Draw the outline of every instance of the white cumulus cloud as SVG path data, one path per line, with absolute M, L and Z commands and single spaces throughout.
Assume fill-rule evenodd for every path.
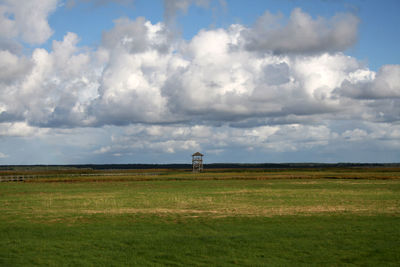
M 313 149 L 351 142 L 361 143 L 366 140 L 383 140 L 394 143 L 398 134 L 397 126 L 389 127 L 390 122 L 400 122 L 400 65 L 388 65 L 375 72 L 353 57 L 344 54 L 344 50 L 353 45 L 357 37 L 358 19 L 354 14 L 339 14 L 331 18 L 314 18 L 299 9 L 295 9 L 285 24 L 279 16 L 266 13 L 251 27 L 235 23 L 226 28 L 204 29 L 188 40 L 177 37 L 165 22 L 153 23 L 141 17 L 135 19 L 121 18 L 114 21 L 114 27 L 104 32 L 99 47 L 84 48 L 79 45 L 79 35 L 68 32 L 62 40 L 53 40 L 51 49 L 34 48 L 31 54 L 21 54 L 17 48 L 11 49 L 13 42 L 0 42 L 0 135 L 23 138 L 49 136 L 57 131 L 75 129 L 74 134 L 83 138 L 72 139 L 71 143 L 87 142 L 91 145 L 84 147 L 98 157 L 106 155 L 129 155 L 145 151 L 169 153 L 184 153 L 194 150 L 201 150 L 220 155 L 231 149 L 282 153 L 304 149 Z M 32 16 L 41 17 L 29 27 L 19 20 L 24 8 L 9 0 L 0 3 L 1 20 L 0 37 L 17 42 L 42 43 L 48 39 L 52 32 L 46 18 L 55 8 L 57 1 L 42 1 Z M 96 139 L 106 143 L 99 145 L 83 137 L 86 130 L 80 127 L 103 130 Z M 185 10 L 193 1 L 170 1 L 173 15 L 176 10 Z M 29 35 L 39 31 L 34 37 Z M 380 129 L 377 125 L 386 125 Z
M 43 43 L 51 36 L 53 32 L 47 21 L 48 15 L 56 9 L 58 0 L 32 0 L 28 1 L 20 0 L 4 0 L 0 2 L 0 38 L 8 39 L 13 38 L 20 38 L 25 42 L 33 44 L 39 44 Z
M 338 14 L 329 19 L 321 17 L 314 19 L 308 14 L 304 12 L 299 8 L 295 8 L 292 12 L 288 21 L 285 23 L 282 14 L 274 15 L 267 11 L 256 21 L 254 27 L 244 30 L 243 37 L 243 41 L 247 49 L 251 51 L 266 52 L 271 52 L 276 54 L 295 53 L 308 53 L 333 52 L 342 51 L 353 45 L 357 41 L 357 36 L 359 20 L 355 15 L 347 13 L 345 14 Z

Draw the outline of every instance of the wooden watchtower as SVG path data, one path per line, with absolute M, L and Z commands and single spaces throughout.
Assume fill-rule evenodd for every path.
M 203 156 L 204 155 L 199 152 L 197 152 L 192 155 L 192 164 L 193 172 L 199 172 L 203 171 L 203 160 L 202 158 Z

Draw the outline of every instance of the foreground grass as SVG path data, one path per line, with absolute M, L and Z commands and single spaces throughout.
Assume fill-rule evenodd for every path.
M 280 216 L 271 218 L 257 217 L 196 218 L 186 218 L 121 215 L 109 217 L 96 215 L 89 218 L 83 218 L 73 224 L 46 224 L 28 223 L 10 224 L 0 223 L 2 233 L 0 263 L 5 266 L 16 265 L 80 265 L 89 266 L 156 265 L 231 265 L 235 264 L 256 266 L 265 265 L 337 265 L 350 264 L 376 266 L 381 265 L 398 265 L 400 260 L 399 237 L 399 218 L 388 216 Z
M 252 179 L 256 177 L 265 177 L 265 173 L 242 173 L 241 179 L 230 179 L 225 172 L 208 174 L 225 179 L 201 179 L 193 180 L 172 178 L 183 174 L 169 174 L 163 179 L 144 181 L 126 180 L 103 182 L 51 183 L 46 182 L 24 183 L 0 183 L 0 265 L 6 266 L 25 265 L 83 265 L 88 266 L 153 265 L 272 265 L 396 265 L 400 263 L 400 179 L 325 179 L 309 177 L 305 179 Z M 389 175 L 399 175 L 395 172 Z

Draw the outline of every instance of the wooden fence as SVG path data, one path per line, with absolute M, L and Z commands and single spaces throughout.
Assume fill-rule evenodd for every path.
M 148 173 L 144 172 L 146 173 L 92 173 L 70 174 L 54 174 L 48 175 L 44 174 L 38 175 L 21 175 L 23 174 L 15 175 L 6 175 L 0 176 L 0 182 L 14 182 L 23 181 L 40 178 L 67 178 L 72 177 L 93 176 L 156 176 L 162 174 L 160 173 Z

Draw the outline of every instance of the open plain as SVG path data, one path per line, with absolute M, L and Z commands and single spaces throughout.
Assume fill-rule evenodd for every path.
M 250 169 L 216 169 L 194 174 L 187 170 L 156 169 L 142 170 L 93 170 L 89 169 L 13 170 L 0 172 L 2 179 L 22 177 L 21 181 L 0 182 L 0 266 L 50 265 L 54 266 L 77 265 L 85 266 L 158 265 L 213 265 L 224 266 L 237 265 L 250 266 L 273 265 L 362 265 L 371 266 L 400 264 L 400 168 L 394 167 L 359 168 Z

